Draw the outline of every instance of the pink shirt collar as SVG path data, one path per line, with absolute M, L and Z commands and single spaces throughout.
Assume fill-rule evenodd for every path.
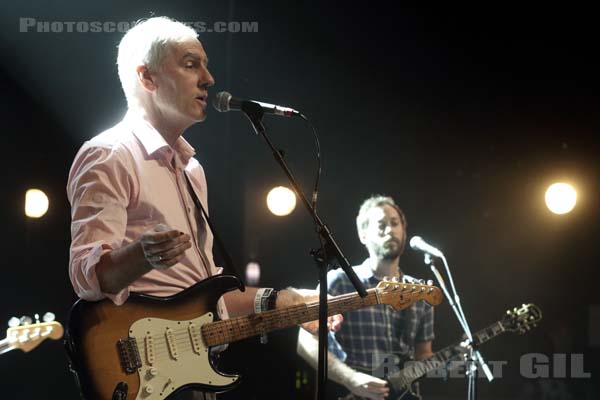
M 161 158 L 169 164 L 170 164 L 174 156 L 174 152 L 179 155 L 183 165 L 187 165 L 189 161 L 195 154 L 195 150 L 183 137 L 179 137 L 172 148 L 165 140 L 161 134 L 147 121 L 137 114 L 130 110 L 125 116 L 124 121 L 140 142 L 147 155 L 154 158 Z

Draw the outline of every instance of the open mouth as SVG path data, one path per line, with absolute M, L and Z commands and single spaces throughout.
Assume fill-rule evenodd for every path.
M 196 99 L 197 100 L 201 102 L 205 107 L 207 103 L 206 104 L 207 96 L 197 96 Z

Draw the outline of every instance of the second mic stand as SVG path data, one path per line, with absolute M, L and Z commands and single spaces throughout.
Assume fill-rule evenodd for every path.
M 474 348 L 475 344 L 472 335 L 471 331 L 460 305 L 460 301 L 455 289 L 449 269 L 444 258 L 444 262 L 456 300 L 454 301 L 448 290 L 442 277 L 438 270 L 435 266 L 433 257 L 429 254 L 425 252 L 424 260 L 425 264 L 429 265 L 431 269 L 453 310 L 466 336 L 469 344 L 467 349 L 466 366 L 466 373 L 468 377 L 468 400 L 476 400 L 476 384 L 478 369 L 478 365 L 481 367 L 489 381 L 493 380 L 493 375 L 484 360 L 479 351 Z
M 313 219 L 318 236 L 321 244 L 321 248 L 311 253 L 319 270 L 320 294 L 319 299 L 319 351 L 317 381 L 317 400 L 326 400 L 327 368 L 327 343 L 328 339 L 327 324 L 328 313 L 327 306 L 327 271 L 333 266 L 336 259 L 341 267 L 347 275 L 356 290 L 361 297 L 367 296 L 367 292 L 334 239 L 328 227 L 324 224 L 302 192 L 299 185 L 280 152 L 275 147 L 267 135 L 262 120 L 264 112 L 259 104 L 249 101 L 244 101 L 240 107 L 252 124 L 256 134 L 262 136 L 271 150 L 274 157 L 285 173 L 297 194 Z

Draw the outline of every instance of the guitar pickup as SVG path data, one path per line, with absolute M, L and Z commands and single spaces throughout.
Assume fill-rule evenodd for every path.
M 142 368 L 142 364 L 137 344 L 135 338 L 119 339 L 117 345 L 118 350 L 122 368 L 128 374 L 136 373 L 137 369 Z
M 170 354 L 173 359 L 177 360 L 178 358 L 178 352 L 175 340 L 175 335 L 173 331 L 169 326 L 165 330 L 165 336 L 168 349 Z
M 201 336 L 200 331 L 197 325 L 191 322 L 188 326 L 188 330 L 193 351 L 197 354 L 199 355 L 202 353 Z

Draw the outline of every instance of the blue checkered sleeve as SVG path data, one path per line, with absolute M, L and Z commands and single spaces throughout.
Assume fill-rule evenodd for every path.
M 428 304 L 422 301 L 423 310 L 419 323 L 418 329 L 415 337 L 415 341 L 433 341 L 435 337 L 434 332 L 434 308 Z

